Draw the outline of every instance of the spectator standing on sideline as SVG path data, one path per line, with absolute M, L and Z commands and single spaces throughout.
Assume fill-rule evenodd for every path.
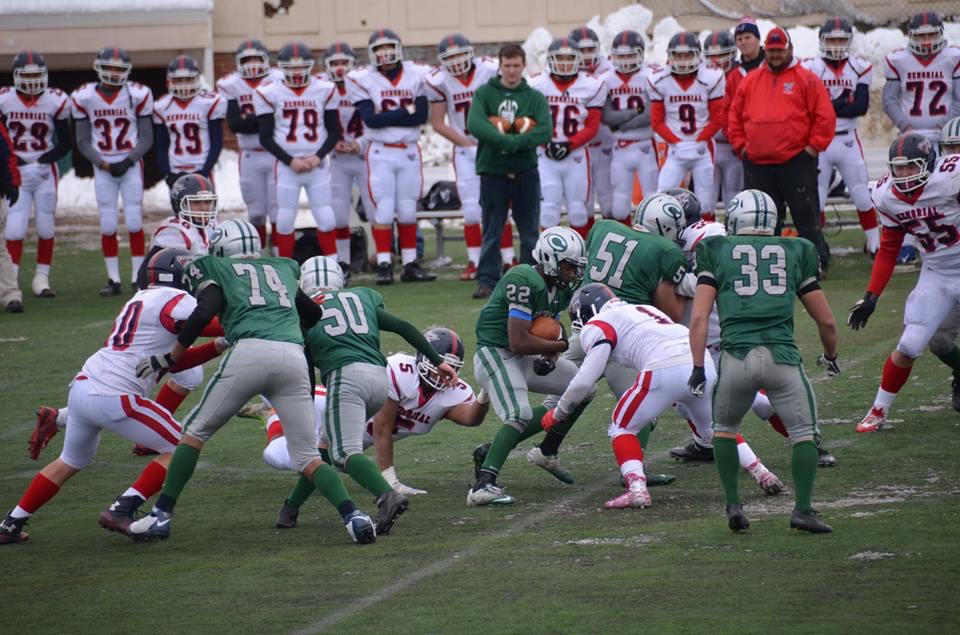
M 521 246 L 521 263 L 533 265 L 532 251 L 538 239 L 540 187 L 536 147 L 550 141 L 552 130 L 552 118 L 545 96 L 530 87 L 522 76 L 526 62 L 524 50 L 518 44 L 507 44 L 499 50 L 499 75 L 476 90 L 467 121 L 468 130 L 478 141 L 476 172 L 481 176 L 480 197 L 483 239 L 477 276 L 478 286 L 472 297 L 479 299 L 488 298 L 501 276 L 500 237 L 510 209 L 519 233 Z M 498 116 L 511 123 L 518 117 L 530 117 L 538 123 L 533 129 L 523 134 L 503 134 L 488 120 L 492 116 Z
M 0 233 L 2 233 L 6 223 L 7 205 L 14 205 L 19 198 L 20 175 L 17 165 L 17 160 L 13 152 L 13 148 L 5 124 L 0 119 Z M 13 263 L 6 249 L 0 246 L 0 304 L 10 313 L 23 313 L 22 297 Z
M 811 241 L 816 248 L 820 261 L 821 273 L 825 275 L 829 262 L 829 248 L 819 227 L 818 168 L 818 155 L 830 145 L 835 134 L 836 115 L 825 88 L 817 76 L 804 68 L 793 58 L 791 42 L 785 30 L 778 27 L 770 31 L 765 39 L 766 63 L 742 80 L 730 106 L 727 131 L 733 150 L 744 160 L 744 188 L 761 190 L 771 196 L 780 214 L 776 228 L 777 236 L 782 229 L 785 205 L 789 206 L 793 223 L 799 235 Z

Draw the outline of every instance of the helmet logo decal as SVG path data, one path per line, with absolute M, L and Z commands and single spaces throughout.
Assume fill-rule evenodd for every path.
M 565 251 L 568 247 L 566 240 L 558 234 L 553 234 L 547 237 L 547 241 L 551 248 L 557 251 Z

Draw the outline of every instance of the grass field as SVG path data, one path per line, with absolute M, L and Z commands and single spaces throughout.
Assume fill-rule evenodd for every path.
M 472 476 L 471 449 L 492 437 L 499 425 L 492 413 L 481 427 L 470 430 L 443 423 L 429 436 L 396 446 L 397 471 L 404 483 L 430 491 L 416 499 L 391 533 L 367 548 L 351 544 L 336 513 L 319 496 L 306 503 L 296 530 L 274 530 L 275 513 L 295 480 L 266 466 L 259 457 L 266 438 L 259 421 L 235 418 L 206 447 L 198 470 L 178 505 L 169 542 L 139 545 L 97 527 L 97 514 L 132 481 L 147 460 L 131 456 L 129 442 L 106 433 L 96 460 L 32 519 L 29 542 L 0 549 L 0 564 L 6 583 L 0 607 L 2 632 L 313 632 L 334 631 L 410 633 L 788 632 L 953 632 L 960 620 L 956 594 L 960 575 L 960 492 L 958 416 L 949 406 L 949 374 L 932 356 L 923 357 L 894 407 L 895 431 L 857 436 L 853 426 L 872 402 L 883 361 L 898 339 L 903 303 L 917 275 L 895 275 L 866 331 L 841 330 L 841 377 L 829 381 L 813 363 L 820 350 L 813 322 L 798 309 L 798 339 L 817 393 L 825 443 L 839 459 L 838 467 L 819 472 L 814 501 L 836 532 L 821 537 L 788 531 L 792 494 L 766 498 L 745 475 L 742 484 L 746 512 L 753 522 L 749 532 L 734 536 L 726 527 L 721 489 L 713 466 L 674 464 L 666 450 L 687 441 L 688 429 L 673 412 L 662 417 L 648 452 L 647 469 L 674 473 L 677 483 L 652 490 L 654 506 L 646 510 L 604 511 L 601 503 L 617 491 L 617 472 L 605 432 L 613 400 L 606 394 L 591 405 L 564 445 L 562 459 L 578 478 L 574 486 L 564 486 L 514 452 L 501 478 L 518 501 L 514 507 L 467 509 L 464 496 Z M 100 255 L 64 241 L 51 277 L 60 296 L 54 300 L 25 299 L 25 315 L 0 314 L 0 512 L 14 506 L 36 469 L 57 456 L 64 435 L 56 437 L 37 464 L 27 459 L 26 446 L 38 404 L 63 405 L 70 379 L 106 336 L 122 300 L 96 297 L 104 278 Z M 387 308 L 421 326 L 444 324 L 460 332 L 470 352 L 463 376 L 473 383 L 474 323 L 481 305 L 451 270 L 437 284 L 383 288 Z M 839 322 L 862 293 L 871 264 L 856 251 L 836 258 L 824 287 Z M 790 485 L 789 450 L 784 440 L 751 415 L 743 430 L 765 463 Z M 859 232 L 847 231 L 831 239 L 834 248 L 860 246 Z M 375 506 L 351 481 L 347 487 L 367 511 Z M 393 335 L 384 338 L 385 352 L 400 349 Z M 21 275 L 29 283 L 32 264 Z

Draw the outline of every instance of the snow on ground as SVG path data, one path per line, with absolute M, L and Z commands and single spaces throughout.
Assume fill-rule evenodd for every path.
M 212 11 L 214 2 L 210 0 L 3 0 L 0 4 L 0 15 L 34 15 L 96 13 L 142 12 L 188 10 Z

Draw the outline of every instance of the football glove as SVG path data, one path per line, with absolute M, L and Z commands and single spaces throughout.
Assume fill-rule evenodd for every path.
M 856 302 L 851 309 L 848 315 L 847 324 L 854 330 L 859 330 L 865 327 L 869 318 L 875 310 L 878 297 L 871 292 L 867 292 L 862 299 Z
M 550 142 L 546 144 L 545 153 L 547 157 L 553 160 L 559 161 L 565 158 L 570 153 L 570 144 L 566 142 Z
M 694 366 L 687 383 L 690 393 L 697 398 L 701 398 L 704 394 L 706 381 L 705 370 L 703 366 Z
M 838 355 L 836 355 L 832 358 L 827 357 L 826 353 L 822 353 L 817 360 L 817 366 L 824 366 L 826 371 L 829 376 L 834 377 L 841 374 L 841 370 L 838 364 Z
M 476 400 L 478 404 L 484 405 L 489 403 L 490 399 L 489 395 L 483 387 L 476 394 Z
M 12 185 L 8 185 L 3 188 L 2 197 L 6 198 L 8 202 L 8 206 L 12 207 L 19 199 L 19 188 Z
M 117 163 L 110 164 L 109 171 L 112 176 L 118 178 L 123 176 L 133 165 L 133 161 L 129 158 L 125 158 Z
M 544 376 L 548 375 L 555 370 L 555 362 L 552 358 L 542 355 L 533 360 L 533 369 L 535 374 L 539 376 Z
M 162 355 L 153 355 L 148 358 L 141 359 L 136 368 L 137 377 L 141 378 L 156 372 L 166 372 L 176 363 L 170 353 L 166 353 Z
M 563 421 L 556 417 L 556 408 L 549 409 L 541 419 L 541 427 L 544 431 L 548 431 Z
M 406 496 L 427 494 L 427 491 L 410 487 L 400 482 L 397 477 L 395 472 L 395 468 L 392 466 L 383 470 L 382 471 L 382 475 L 385 479 L 395 491 Z

